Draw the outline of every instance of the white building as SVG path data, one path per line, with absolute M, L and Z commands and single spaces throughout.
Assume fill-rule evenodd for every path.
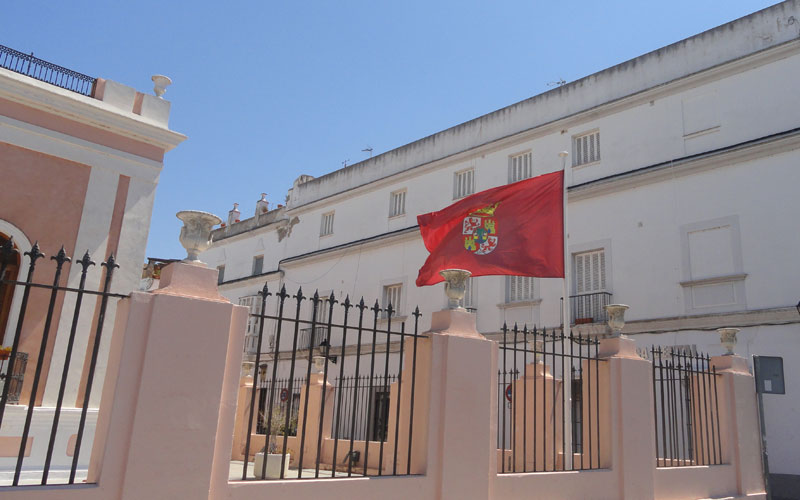
M 800 416 L 800 315 L 794 307 L 800 297 L 800 273 L 793 261 L 800 252 L 800 232 L 795 218 L 800 206 L 800 94 L 796 91 L 800 72 L 800 1 L 788 1 L 769 8 L 319 178 L 301 176 L 290 190 L 286 207 L 270 210 L 260 201 L 255 216 L 235 223 L 236 213 L 214 234 L 215 244 L 201 258 L 221 270 L 221 292 L 234 300 L 255 295 L 267 280 L 274 291 L 280 285 L 359 299 L 399 297 L 398 316 L 407 316 L 417 304 L 423 313 L 422 330 L 427 327 L 432 312 L 447 305 L 441 285 L 418 289 L 413 282 L 427 255 L 416 224 L 416 215 L 440 209 L 473 192 L 560 169 L 559 151 L 571 151 L 567 170 L 569 233 L 572 275 L 573 319 L 583 331 L 603 331 L 601 304 L 611 302 L 630 304 L 626 329 L 642 345 L 688 345 L 713 355 L 723 353 L 714 329 L 725 326 L 740 327 L 738 354 L 782 357 L 786 394 L 764 394 L 770 472 L 777 474 L 774 488 L 792 484 L 800 490 L 800 436 L 793 430 Z M 482 276 L 473 280 L 465 305 L 476 309 L 478 329 L 486 335 L 496 333 L 504 321 L 549 326 L 560 325 L 561 280 Z

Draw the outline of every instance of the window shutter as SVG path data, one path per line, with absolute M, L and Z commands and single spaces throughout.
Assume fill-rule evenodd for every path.
M 575 276 L 575 290 L 576 294 L 580 294 L 604 291 L 606 290 L 606 282 L 605 257 L 604 250 L 597 250 L 589 252 L 574 254 Z

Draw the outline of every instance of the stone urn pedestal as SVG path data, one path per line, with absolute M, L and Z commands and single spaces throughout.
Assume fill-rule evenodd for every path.
M 254 463 L 254 477 L 258 479 L 279 479 L 281 476 L 281 469 L 282 455 L 278 453 L 265 453 L 264 451 L 256 453 Z M 288 478 L 289 468 L 289 464 L 291 459 L 291 455 L 287 453 L 284 468 L 284 478 Z M 265 455 L 266 457 L 266 467 L 264 470 L 264 465 Z M 262 476 L 262 469 L 264 473 Z

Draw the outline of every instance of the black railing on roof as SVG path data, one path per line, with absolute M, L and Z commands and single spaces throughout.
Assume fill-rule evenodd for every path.
M 26 54 L 0 44 L 0 67 L 25 75 L 50 84 L 87 96 L 92 96 L 97 78 L 86 75 L 35 57 L 31 54 Z

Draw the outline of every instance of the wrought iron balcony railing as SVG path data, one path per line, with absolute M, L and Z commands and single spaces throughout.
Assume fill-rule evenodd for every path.
M 300 328 L 297 346 L 298 350 L 306 350 L 310 348 L 319 348 L 322 344 L 323 340 L 325 340 L 327 336 L 327 326 L 316 326 L 314 330 L 314 334 L 312 339 L 312 328 Z
M 25 75 L 50 84 L 87 96 L 93 96 L 96 79 L 69 69 L 35 57 L 31 54 L 26 54 L 0 44 L 0 67 Z
M 608 292 L 595 292 L 570 296 L 570 313 L 572 325 L 580 324 L 603 323 L 607 322 L 607 314 L 604 306 L 611 304 L 612 293 Z

